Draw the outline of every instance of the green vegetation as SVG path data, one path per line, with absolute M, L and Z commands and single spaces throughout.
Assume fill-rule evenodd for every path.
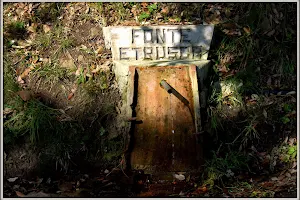
M 82 74 L 78 77 L 78 84 L 83 83 L 85 83 L 84 85 L 83 86 L 87 93 L 91 95 L 95 95 L 108 89 L 109 85 L 109 75 L 103 72 L 100 73 L 100 74 L 93 78 L 89 78 L 87 82 L 86 83 L 85 82 L 85 80 Z
M 34 46 L 35 44 L 38 48 L 40 47 L 41 49 L 45 49 L 49 48 L 52 43 L 52 39 L 51 34 L 40 34 L 36 40 L 35 39 Z
M 53 58 L 58 58 L 61 54 L 75 45 L 75 42 L 73 38 L 64 33 L 65 30 L 63 25 L 59 23 L 53 26 L 53 31 L 46 33 L 44 33 L 40 32 L 36 39 L 33 43 L 34 47 L 43 52 L 52 51 L 53 55 Z
M 57 62 L 53 61 L 50 63 L 46 63 L 41 66 L 34 69 L 33 71 L 33 75 L 37 74 L 40 78 L 41 77 L 45 78 L 45 81 L 51 83 L 55 83 L 65 78 L 68 74 L 68 71 L 70 70 L 61 67 Z
M 26 32 L 25 23 L 22 21 L 14 21 L 16 22 L 12 22 L 8 25 L 7 29 L 8 33 L 10 33 L 11 36 L 9 37 L 23 38 Z
M 15 78 L 16 78 L 14 74 L 13 65 L 9 62 L 7 57 L 5 55 L 3 61 L 3 66 L 4 86 L 4 104 L 8 103 L 10 100 L 14 99 L 15 95 L 15 91 L 16 93 L 19 89 L 19 85 L 16 83 Z
M 150 4 L 146 7 L 148 8 L 148 12 L 142 12 L 139 16 L 139 21 L 142 21 L 150 18 L 151 16 L 152 15 L 156 12 L 157 8 L 157 4 Z
M 286 163 L 291 163 L 296 161 L 297 159 L 297 145 L 296 143 L 292 143 L 288 145 L 286 144 L 281 145 L 281 147 L 279 149 L 279 154 L 282 161 Z
M 235 173 L 237 173 L 243 171 L 248 171 L 249 167 L 248 164 L 249 158 L 243 154 L 239 152 L 235 152 L 231 151 L 228 153 L 223 157 L 217 156 L 215 152 L 213 152 L 213 156 L 209 161 L 208 160 L 204 166 L 204 170 L 207 178 L 205 179 L 204 180 L 204 185 L 208 185 L 212 188 L 215 184 L 216 181 L 220 181 L 222 182 L 225 177 L 229 178 L 233 178 Z
M 11 141 L 14 139 L 18 139 L 18 137 L 28 134 L 31 142 L 35 143 L 43 137 L 48 134 L 43 134 L 43 131 L 48 130 L 53 134 L 56 133 L 52 131 L 59 131 L 58 125 L 61 123 L 54 124 L 55 118 L 57 114 L 54 109 L 49 108 L 38 101 L 32 100 L 25 104 L 26 108 L 23 107 L 15 108 L 20 110 L 16 115 L 12 117 L 4 123 L 5 136 L 3 136 L 9 140 L 4 141 Z
M 207 195 L 217 191 L 230 197 L 248 196 L 255 197 L 273 197 L 279 186 L 268 189 L 264 189 L 254 180 L 256 176 L 269 176 L 273 178 L 285 170 L 295 169 L 297 158 L 297 144 L 296 131 L 297 119 L 295 94 L 277 95 L 278 91 L 296 91 L 296 69 L 297 19 L 295 3 L 238 3 L 234 4 L 214 3 L 176 3 L 128 2 L 108 3 L 98 2 L 96 3 L 8 3 L 4 5 L 4 50 L 3 74 L 4 78 L 4 141 L 6 153 L 26 142 L 39 154 L 41 175 L 47 171 L 47 178 L 52 177 L 53 171 L 61 171 L 66 174 L 75 169 L 84 161 L 104 167 L 111 166 L 119 166 L 124 152 L 126 134 L 115 125 L 120 122 L 115 118 L 119 111 L 118 99 L 125 98 L 126 94 L 119 94 L 110 65 L 100 64 L 111 61 L 111 53 L 104 48 L 102 32 L 93 34 L 89 30 L 93 27 L 100 30 L 102 26 L 129 25 L 184 24 L 215 24 L 214 35 L 208 59 L 213 62 L 206 83 L 209 89 L 208 94 L 207 108 L 201 109 L 206 149 L 204 153 L 205 164 L 202 179 L 194 182 L 201 183 L 209 188 L 209 192 L 202 192 Z M 30 92 L 30 98 L 24 98 L 19 92 Z M 289 178 L 280 179 L 280 184 L 294 176 L 291 171 Z M 271 180 L 263 180 L 270 185 Z M 242 180 L 238 177 L 246 175 Z
M 60 15 L 62 10 L 64 6 L 64 3 L 43 3 L 45 4 L 41 4 L 39 9 L 37 9 L 37 11 L 33 17 L 33 21 L 38 22 L 43 22 L 41 23 L 50 22 L 55 22 Z

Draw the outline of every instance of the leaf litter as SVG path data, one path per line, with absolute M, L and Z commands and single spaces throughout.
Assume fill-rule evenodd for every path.
M 221 30 L 224 34 L 233 37 L 239 37 L 244 35 L 248 36 L 254 34 L 255 30 L 253 30 L 248 26 L 239 25 L 238 18 L 242 18 L 235 8 L 225 9 L 224 4 L 217 3 L 204 6 L 204 18 L 199 20 L 218 25 L 225 21 L 232 15 L 236 15 L 235 21 L 238 22 L 231 25 L 224 26 Z M 296 182 L 290 178 L 295 177 L 297 164 L 296 161 L 291 160 L 291 167 L 288 171 L 277 176 L 272 176 L 269 181 L 264 181 L 260 186 L 277 191 L 281 191 L 284 186 L 292 185 Z M 280 29 L 276 26 L 280 24 L 284 16 L 281 9 L 274 4 L 271 6 L 273 14 L 264 19 L 263 23 L 267 24 L 264 33 L 266 36 L 274 38 L 278 36 Z M 15 20 L 27 20 L 41 4 L 39 3 L 31 3 L 27 4 L 21 3 L 17 3 L 13 6 L 9 6 L 5 13 L 6 14 L 16 13 Z M 179 23 L 175 18 L 169 17 L 166 22 L 161 22 L 169 15 L 173 13 L 172 6 L 162 3 L 163 7 L 159 7 L 160 11 L 155 17 L 159 22 L 154 20 L 150 22 L 156 24 L 162 23 L 173 24 L 184 23 L 182 19 Z M 60 17 L 61 20 L 68 18 L 71 26 L 72 19 L 77 17 L 76 13 L 83 8 L 84 12 L 89 14 L 95 12 L 92 8 L 83 4 L 76 4 L 72 5 L 68 4 L 64 9 L 70 14 Z M 270 166 L 275 169 L 281 162 L 279 152 L 273 152 L 274 156 L 269 152 L 261 152 L 257 151 L 254 155 L 258 155 L 259 159 L 269 167 Z M 240 71 L 231 70 L 230 68 L 236 58 L 231 56 L 225 58 L 218 69 L 224 77 L 230 76 Z M 194 189 L 189 192 L 182 190 L 176 194 L 180 196 L 199 195 L 211 196 L 210 191 L 206 185 L 196 186 L 192 185 Z M 138 25 L 142 22 L 137 21 L 135 17 L 139 15 L 141 11 L 148 12 L 150 3 L 141 3 L 142 10 L 137 9 L 137 5 L 132 6 L 129 10 L 134 17 L 124 22 L 124 23 Z M 234 197 L 255 195 L 259 196 L 264 194 L 257 189 L 245 193 L 239 190 L 235 193 L 225 188 L 221 188 L 223 195 L 227 197 Z M 33 66 L 41 60 L 33 59 L 30 64 L 23 72 L 18 75 L 17 80 L 20 84 L 25 84 L 30 73 L 35 67 Z M 26 28 L 31 34 L 31 40 L 35 39 L 33 35 L 39 26 L 46 33 L 51 33 L 53 27 L 49 24 L 41 24 L 31 23 L 31 25 Z M 50 195 L 38 190 L 33 192 L 26 192 L 15 191 L 16 195 L 20 197 L 46 197 Z M 108 61 L 100 65 L 94 65 L 91 69 L 92 77 L 102 71 L 110 71 L 110 62 Z M 77 191 L 78 185 L 76 181 L 63 181 L 59 186 L 64 191 Z M 87 46 L 82 44 L 80 48 L 90 54 L 95 53 L 99 56 L 104 55 L 104 50 L 100 44 L 95 51 L 90 51 Z M 275 88 L 281 87 L 281 82 L 277 80 L 273 81 L 276 77 L 270 77 L 266 83 L 271 88 L 273 83 Z M 105 175 L 98 176 L 96 180 L 104 184 L 109 188 L 113 188 L 115 184 L 107 184 Z M 29 92 L 22 90 L 18 93 L 25 102 L 31 98 Z M 85 66 L 78 66 L 75 74 L 79 77 L 81 68 L 87 76 L 88 73 Z M 30 45 L 24 45 L 20 44 L 11 46 L 16 49 L 30 49 Z M 271 114 L 268 109 L 263 109 L 263 115 L 265 119 L 270 118 Z M 72 88 L 66 99 L 71 100 L 74 96 L 76 89 Z M 185 176 L 181 174 L 176 174 L 176 179 L 184 182 Z M 288 146 L 293 146 L 297 140 L 290 138 L 287 143 Z M 44 185 L 42 177 L 37 182 L 38 187 Z M 286 117 L 291 117 L 295 115 L 293 111 L 285 114 Z M 228 177 L 235 177 L 232 171 L 228 171 Z M 269 105 L 273 104 L 275 100 L 267 99 Z M 78 179 L 77 181 L 84 182 L 90 178 Z M 188 176 L 192 183 L 194 185 L 194 177 Z M 179 12 L 180 17 L 184 16 L 184 12 Z M 51 183 L 47 181 L 47 184 L 55 184 L 51 180 Z M 69 186 L 65 188 L 61 186 L 65 184 Z M 76 65 L 73 60 L 70 65 Z M 154 195 L 149 191 L 148 196 Z M 81 62 L 83 59 L 77 59 Z M 11 182 L 12 183 L 18 180 L 17 179 Z M 116 193 L 118 190 L 114 187 Z M 98 191 L 98 194 L 104 194 Z M 244 189 L 241 185 L 240 189 Z M 117 21 L 115 23 L 122 23 Z

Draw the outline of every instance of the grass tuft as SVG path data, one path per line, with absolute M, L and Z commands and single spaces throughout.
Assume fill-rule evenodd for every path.
M 60 81 L 58 80 L 62 80 L 67 77 L 68 73 L 68 70 L 60 66 L 59 65 L 57 62 L 48 63 L 50 62 L 43 64 L 42 66 L 33 70 L 33 75 L 37 75 L 40 77 L 46 78 L 44 79 L 46 80 L 44 81 L 53 83 Z
M 25 23 L 22 21 L 15 21 L 8 24 L 7 29 L 8 37 L 16 39 L 21 39 L 25 38 L 26 34 L 27 30 L 26 32 Z
M 33 20 L 39 22 L 43 23 L 52 22 L 56 21 L 58 17 L 59 17 L 62 10 L 64 6 L 64 3 L 41 3 L 41 4 L 37 10 L 34 16 Z
M 5 137 L 12 138 L 10 139 L 17 138 L 26 134 L 29 134 L 30 141 L 35 144 L 39 141 L 42 133 L 55 127 L 54 124 L 56 120 L 57 112 L 56 110 L 46 106 L 40 102 L 36 100 L 30 100 L 26 105 L 25 103 L 23 109 L 4 123 L 4 130 Z

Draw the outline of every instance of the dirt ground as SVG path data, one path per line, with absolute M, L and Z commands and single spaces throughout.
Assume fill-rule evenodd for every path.
M 3 53 L 4 85 L 3 117 L 4 121 L 4 197 L 214 197 L 297 197 L 297 115 L 296 82 L 297 50 L 296 41 L 297 3 L 271 3 L 142 3 L 128 2 L 126 3 L 5 3 L 3 12 L 4 24 L 4 49 Z M 201 110 L 205 144 L 204 149 L 205 165 L 201 166 L 202 173 L 186 174 L 169 181 L 156 180 L 151 174 L 124 169 L 126 164 L 124 159 L 128 142 L 128 135 L 124 128 L 130 123 L 125 119 L 119 119 L 122 99 L 112 68 L 111 51 L 105 48 L 102 27 L 120 25 L 200 24 L 215 24 L 215 30 L 209 58 L 212 62 L 209 78 L 205 84 L 209 85 L 207 107 Z

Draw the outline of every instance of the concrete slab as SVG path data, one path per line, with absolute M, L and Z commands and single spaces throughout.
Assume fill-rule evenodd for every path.
M 162 60 L 166 59 L 170 60 L 201 59 L 207 59 L 208 53 L 213 35 L 214 25 L 166 25 L 162 26 L 130 26 L 108 27 L 103 27 L 103 32 L 105 39 L 106 48 L 111 48 L 113 60 Z

